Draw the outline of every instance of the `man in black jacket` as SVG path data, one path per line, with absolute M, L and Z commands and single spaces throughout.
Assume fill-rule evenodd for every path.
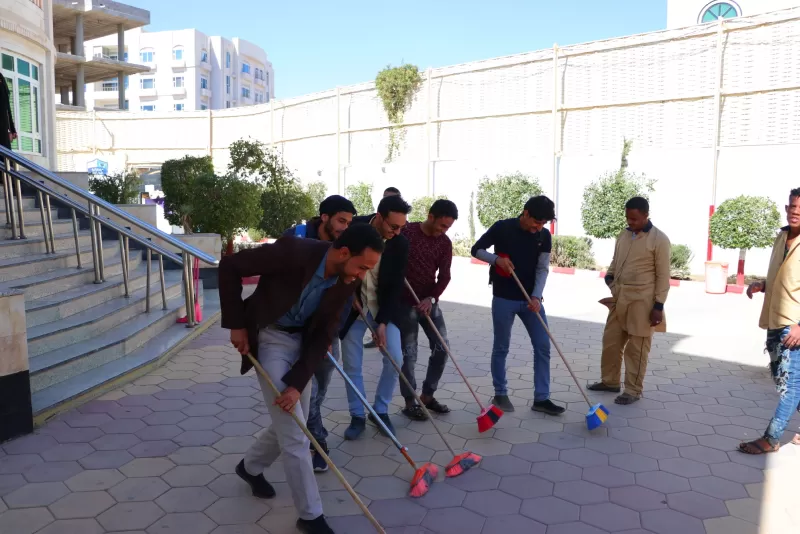
M 385 241 L 385 250 L 380 263 L 366 275 L 356 290 L 356 296 L 367 317 L 377 331 L 376 344 L 384 347 L 400 366 L 402 365 L 402 350 L 401 337 L 398 325 L 402 317 L 402 303 L 405 275 L 408 258 L 408 240 L 401 234 L 411 208 L 399 195 L 385 196 L 379 203 L 377 214 L 354 218 L 353 223 L 368 223 L 378 231 Z M 362 368 L 364 348 L 362 342 L 367 326 L 354 308 L 340 334 L 344 369 L 361 393 L 365 393 Z M 394 367 L 384 359 L 382 372 L 377 386 L 374 405 L 375 411 L 390 430 L 395 431 L 388 415 L 388 410 L 398 377 Z M 343 437 L 349 440 L 357 439 L 366 427 L 365 409 L 356 395 L 348 388 L 347 393 L 351 422 Z
M 0 72 L 0 144 L 6 148 L 11 149 L 11 142 L 18 136 L 14 124 L 9 91 L 5 77 Z

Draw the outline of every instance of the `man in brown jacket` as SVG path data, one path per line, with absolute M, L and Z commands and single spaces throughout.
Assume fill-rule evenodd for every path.
M 231 342 L 242 355 L 242 375 L 253 367 L 244 355 L 249 352 L 257 358 L 281 393 L 277 398 L 260 375 L 261 388 L 273 423 L 258 437 L 236 469 L 237 475 L 250 485 L 255 496 L 270 499 L 276 492 L 262 474 L 282 453 L 288 483 L 299 517 L 296 527 L 307 534 L 327 534 L 333 532 L 326 522 L 309 452 L 309 441 L 288 412 L 293 411 L 304 422 L 308 413 L 311 389 L 308 385 L 313 373 L 324 358 L 338 327 L 344 306 L 355 287 L 354 280 L 361 279 L 379 262 L 384 243 L 377 231 L 368 225 L 354 225 L 344 231 L 333 244 L 323 241 L 283 237 L 276 242 L 223 258 L 219 266 L 219 287 L 222 315 L 222 327 L 231 330 Z M 242 277 L 261 276 L 253 296 L 242 301 Z

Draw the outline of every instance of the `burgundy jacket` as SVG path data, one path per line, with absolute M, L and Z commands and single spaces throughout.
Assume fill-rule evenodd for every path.
M 222 318 L 221 326 L 226 329 L 247 328 L 251 353 L 257 358 L 259 330 L 275 323 L 292 308 L 299 299 L 304 288 L 312 278 L 316 270 L 330 248 L 332 243 L 317 240 L 282 237 L 274 243 L 241 251 L 234 255 L 223 257 L 218 268 L 220 298 Z M 303 327 L 301 352 L 298 360 L 281 380 L 286 384 L 302 391 L 323 359 L 336 333 L 344 305 L 355 289 L 355 284 L 347 284 L 340 280 L 325 292 L 318 307 Z M 242 301 L 242 277 L 261 276 L 254 294 Z M 246 355 L 242 357 L 241 373 L 245 374 L 253 367 Z

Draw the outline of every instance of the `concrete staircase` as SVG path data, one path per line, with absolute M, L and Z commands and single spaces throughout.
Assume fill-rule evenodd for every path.
M 78 239 L 81 263 L 79 268 L 70 209 L 58 208 L 55 197 L 52 203 L 54 253 L 47 253 L 40 211 L 34 195 L 22 195 L 26 239 L 12 239 L 12 230 L 6 224 L 5 204 L 0 200 L 0 290 L 13 289 L 24 291 L 32 399 L 34 415 L 40 420 L 82 398 L 89 398 L 113 384 L 142 372 L 202 329 L 202 325 L 191 329 L 175 321 L 185 315 L 185 301 L 180 267 L 166 260 L 164 275 L 167 306 L 162 310 L 161 281 L 157 259 L 151 264 L 150 313 L 145 312 L 147 275 L 145 251 L 131 248 L 129 267 L 129 297 L 125 296 L 119 235 L 103 230 L 104 282 L 96 285 L 88 218 L 81 218 Z M 198 291 L 205 324 L 213 321 L 219 309 L 216 294 L 206 303 L 201 282 Z

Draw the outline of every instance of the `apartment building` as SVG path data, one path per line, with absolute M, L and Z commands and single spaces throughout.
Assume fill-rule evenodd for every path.
M 274 71 L 265 51 L 258 46 L 238 38 L 228 39 L 218 36 L 208 36 L 194 29 L 156 32 L 149 32 L 139 28 L 126 32 L 124 58 L 131 57 L 131 61 L 149 67 L 149 71 L 125 77 L 123 92 L 126 96 L 124 101 L 127 109 L 142 111 L 189 111 L 224 108 L 266 103 L 274 96 Z M 88 85 L 86 92 L 86 105 L 88 109 L 119 109 L 119 90 L 117 78 L 113 78 Z M 103 38 L 86 43 L 86 54 L 96 57 L 119 58 L 119 47 L 114 39 Z

